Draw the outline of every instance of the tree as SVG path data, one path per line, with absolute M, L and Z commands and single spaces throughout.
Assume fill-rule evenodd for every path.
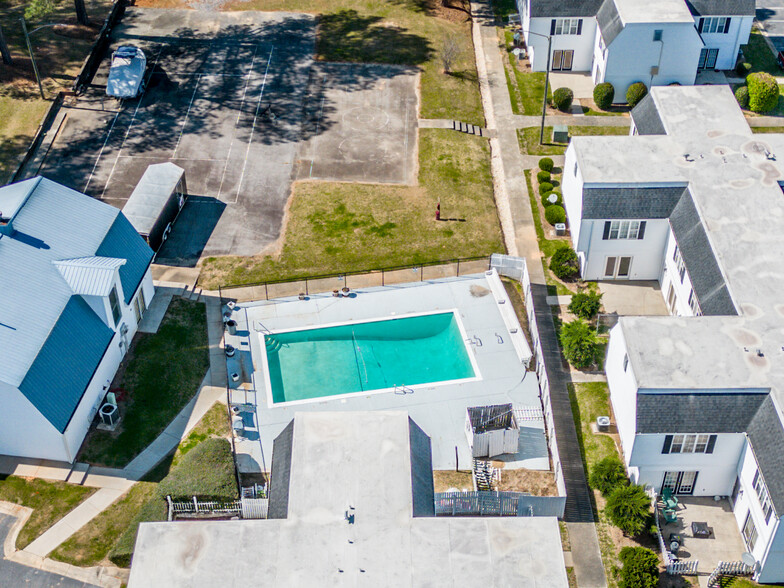
M 2 62 L 7 65 L 12 65 L 13 62 L 9 48 L 3 34 L 2 27 L 0 25 L 0 54 L 2 57 Z
M 454 36 L 447 36 L 444 40 L 440 55 L 442 63 L 445 73 L 451 73 L 452 68 L 459 57 L 461 52 L 461 49 L 457 41 Z
M 659 562 L 657 555 L 649 549 L 641 547 L 627 547 L 620 549 L 619 558 L 623 565 L 619 574 L 620 575 L 619 584 L 620 588 L 656 588 L 658 585 L 658 580 L 659 572 L 658 568 Z
M 82 25 L 89 25 L 89 20 L 85 5 L 85 0 L 74 0 L 74 5 L 78 23 Z
M 749 98 L 749 109 L 755 112 L 767 112 L 775 108 L 778 103 L 779 97 L 779 89 L 778 84 L 775 78 L 769 74 L 764 72 L 751 73 L 747 78 Z
M 605 511 L 611 523 L 617 527 L 627 535 L 633 536 L 638 534 L 645 529 L 650 518 L 651 501 L 642 486 L 636 485 L 616 487 L 610 494 L 607 500 Z
M 47 17 L 53 13 L 55 9 L 55 4 L 54 0 L 30 0 L 30 1 L 25 9 L 24 16 L 27 21 L 38 21 Z
M 556 250 L 550 261 L 549 268 L 559 279 L 566 280 L 574 279 L 579 273 L 579 261 L 576 253 L 572 248 L 567 245 Z M 549 193 L 552 189 L 552 184 L 544 191 L 540 183 L 540 194 Z
M 579 369 L 588 367 L 594 363 L 598 347 L 598 341 L 593 329 L 589 324 L 581 319 L 577 319 L 563 324 L 560 332 L 560 340 L 564 355 L 570 364 Z
M 592 467 L 589 479 L 591 487 L 601 492 L 603 496 L 608 496 L 616 488 L 620 486 L 627 486 L 629 482 L 623 462 L 619 459 L 617 455 L 609 455 L 598 462 Z
M 580 318 L 587 320 L 593 319 L 598 313 L 601 307 L 601 300 L 602 296 L 601 292 L 590 291 L 586 292 L 582 292 L 572 295 L 570 303 L 568 307 L 569 311 Z

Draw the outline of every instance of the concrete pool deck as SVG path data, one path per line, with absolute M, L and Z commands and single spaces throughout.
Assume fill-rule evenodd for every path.
M 237 304 L 230 317 L 238 323 L 236 335 L 226 335 L 226 342 L 239 350 L 228 362 L 230 374 L 236 370 L 241 380 L 233 384 L 231 403 L 237 405 L 246 424 L 246 437 L 237 441 L 238 464 L 242 472 L 269 471 L 272 441 L 299 411 L 406 410 L 432 437 L 433 469 L 454 469 L 456 452 L 460 468 L 470 468 L 471 456 L 465 433 L 466 409 L 471 406 L 508 403 L 541 410 L 538 381 L 534 372 L 527 371 L 523 360 L 531 354 L 498 275 L 493 272 L 447 279 L 354 290 L 350 298 L 336 298 L 329 294 L 311 296 L 307 299 L 288 298 Z M 270 404 L 264 367 L 262 340 L 265 333 L 301 328 L 456 309 L 468 340 L 474 340 L 467 347 L 482 376 L 475 380 L 428 384 L 414 387 L 413 392 L 374 391 L 341 398 L 326 397 L 295 404 Z M 543 419 L 520 422 L 520 449 L 504 467 L 549 470 L 550 464 Z M 233 366 L 253 366 L 237 370 Z

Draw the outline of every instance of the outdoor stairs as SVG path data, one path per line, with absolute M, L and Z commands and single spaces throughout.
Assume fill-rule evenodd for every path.
M 479 136 L 487 136 L 487 130 L 475 125 L 454 120 L 452 122 L 452 129 L 464 133 Z
M 478 491 L 493 491 L 493 482 L 495 481 L 496 475 L 491 463 L 487 461 L 474 459 L 472 464 L 473 473 L 476 485 Z
M 192 289 L 187 285 L 185 285 L 180 295 L 184 299 L 192 301 L 199 301 L 202 293 L 202 288 L 198 288 L 194 285 Z
M 708 588 L 720 588 L 722 577 L 727 576 L 751 576 L 753 572 L 752 567 L 741 561 L 737 561 L 729 562 L 719 561 L 716 567 L 710 575 L 707 582 Z
M 278 352 L 283 345 L 282 342 L 273 336 L 267 335 L 265 338 L 265 345 L 268 352 Z

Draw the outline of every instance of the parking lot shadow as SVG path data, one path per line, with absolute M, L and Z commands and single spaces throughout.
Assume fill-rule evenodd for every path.
M 174 223 L 169 237 L 158 251 L 155 261 L 156 264 L 186 267 L 194 267 L 199 259 L 226 207 L 225 203 L 212 197 L 196 196 L 191 195 Z

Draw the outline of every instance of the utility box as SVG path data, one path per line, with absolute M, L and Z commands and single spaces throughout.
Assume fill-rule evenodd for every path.
M 569 138 L 568 127 L 565 125 L 555 125 L 553 128 L 553 142 L 558 143 L 569 143 Z

